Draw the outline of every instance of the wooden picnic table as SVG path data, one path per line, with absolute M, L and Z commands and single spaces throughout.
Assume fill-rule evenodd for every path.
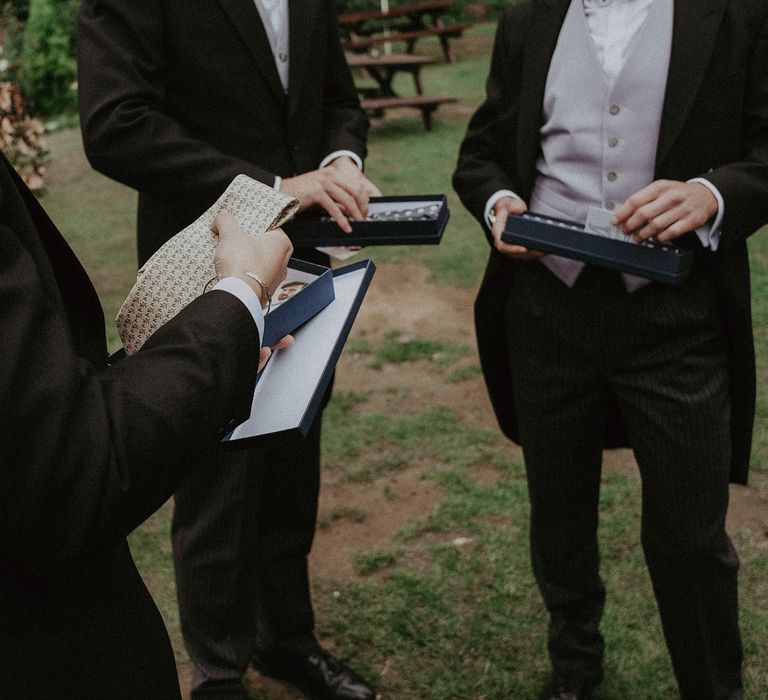
M 396 94 L 392 86 L 394 76 L 399 72 L 409 72 L 412 76 L 417 94 L 423 95 L 423 88 L 421 77 L 421 69 L 424 65 L 435 63 L 435 59 L 428 56 L 409 54 L 382 54 L 374 56 L 365 54 L 352 54 L 347 56 L 347 61 L 350 67 L 362 69 L 378 84 L 377 96 L 395 96 Z
M 418 2 L 393 7 L 386 13 L 379 10 L 373 10 L 340 14 L 338 18 L 339 27 L 343 35 L 342 43 L 346 49 L 356 52 L 363 52 L 383 43 L 399 41 L 405 42 L 407 54 L 411 54 L 419 38 L 433 36 L 439 39 L 446 62 L 451 63 L 449 39 L 459 36 L 471 25 L 467 23 L 447 24 L 443 22 L 442 15 L 453 7 L 455 0 L 422 0 Z
M 366 111 L 380 117 L 386 109 L 402 107 L 416 108 L 421 111 L 425 129 L 430 130 L 432 126 L 432 113 L 442 104 L 457 102 L 454 97 L 439 95 L 424 95 L 420 74 L 422 66 L 436 62 L 432 57 L 407 54 L 382 54 L 377 56 L 348 54 L 347 60 L 350 67 L 364 69 L 378 85 L 372 88 L 358 88 L 362 95 L 361 105 Z M 400 71 L 411 72 L 417 94 L 413 96 L 403 96 L 397 95 L 392 85 L 394 76 Z
M 424 0 L 414 3 L 391 7 L 387 13 L 377 10 L 372 10 L 339 14 L 338 21 L 339 25 L 348 32 L 363 36 L 382 30 L 378 23 L 397 23 L 405 18 L 410 24 L 409 28 L 424 28 L 430 24 L 434 25 L 442 14 L 451 8 L 454 4 L 454 0 Z M 374 23 L 374 29 L 366 28 L 366 23 Z M 429 23 L 424 21 L 429 17 Z

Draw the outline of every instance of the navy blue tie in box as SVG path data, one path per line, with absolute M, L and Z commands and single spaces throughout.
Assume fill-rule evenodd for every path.
M 335 295 L 331 268 L 306 262 L 292 257 L 288 263 L 288 268 L 286 278 L 273 294 L 269 313 L 265 317 L 264 335 L 261 346 L 272 346 L 286 335 L 292 333 L 334 300 Z
M 643 243 L 606 238 L 587 231 L 584 226 L 576 222 L 559 219 L 530 212 L 519 216 L 512 215 L 508 217 L 502 240 L 507 243 L 524 246 L 528 249 L 550 253 L 644 278 L 673 285 L 681 282 L 689 275 L 694 255 L 691 250 L 651 240 Z
M 334 293 L 334 299 L 294 332 L 295 345 L 275 352 L 260 375 L 255 388 L 250 417 L 223 439 L 227 445 L 236 448 L 275 433 L 296 432 L 306 435 L 321 405 L 340 355 L 375 270 L 375 265 L 368 259 L 332 270 L 331 276 Z M 291 298 L 291 304 L 299 304 L 300 300 L 320 278 Z
M 349 234 L 342 231 L 333 219 L 321 210 L 308 211 L 283 224 L 282 228 L 296 246 L 348 246 L 438 244 L 446 227 L 449 216 L 445 195 L 412 195 L 408 196 L 371 197 L 366 219 L 361 221 L 349 220 L 353 231 Z

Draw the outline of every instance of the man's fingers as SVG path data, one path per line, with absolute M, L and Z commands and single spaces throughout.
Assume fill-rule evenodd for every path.
M 365 218 L 363 210 L 367 209 L 367 202 L 368 198 L 363 194 L 358 192 L 360 200 L 357 199 L 354 193 L 340 185 L 332 181 L 327 188 L 326 193 L 347 212 L 350 217 L 356 220 L 361 220 Z
M 655 228 L 657 232 L 663 229 L 671 222 L 669 218 L 670 214 L 674 211 L 672 198 L 663 194 L 634 211 L 632 215 L 625 221 L 621 228 L 626 234 L 631 235 L 636 234 L 646 227 Z M 664 222 L 662 228 L 657 228 Z
M 501 236 L 505 228 L 509 213 L 508 208 L 505 207 L 498 210 L 495 215 L 495 220 L 492 227 L 492 235 L 497 244 L 501 242 Z
M 324 194 L 319 203 L 322 207 L 340 227 L 344 231 L 347 233 L 351 233 L 352 229 L 351 225 L 339 206 L 328 194 Z
M 547 255 L 544 252 L 531 250 L 522 246 L 512 244 L 508 244 L 502 241 L 497 241 L 495 246 L 498 251 L 504 255 L 518 259 L 525 260 L 533 259 Z
M 622 225 L 628 219 L 641 207 L 656 199 L 663 190 L 669 185 L 669 181 L 660 180 L 653 182 L 627 199 L 616 211 L 612 218 L 612 223 L 618 226 Z
M 295 338 L 291 335 L 287 335 L 282 338 L 274 345 L 272 346 L 272 350 L 276 350 L 285 349 L 291 347 L 295 344 Z
M 330 175 L 326 190 L 334 199 L 342 204 L 353 219 L 362 220 L 366 217 L 369 197 L 366 185 L 367 180 L 357 170 L 355 178 L 344 177 L 342 172 L 334 168 L 329 170 Z
M 262 347 L 260 350 L 259 356 L 258 371 L 260 371 L 264 368 L 272 353 L 272 349 L 268 347 Z

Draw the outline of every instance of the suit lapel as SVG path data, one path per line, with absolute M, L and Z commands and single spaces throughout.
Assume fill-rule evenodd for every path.
M 524 62 L 521 82 L 517 140 L 518 167 L 525 187 L 532 186 L 535 164 L 538 156 L 539 144 L 538 132 L 541 125 L 542 108 L 547 76 L 562 24 L 570 4 L 570 0 L 539 0 L 534 6 L 529 29 L 525 38 Z
M 100 364 L 106 357 L 106 342 L 103 312 L 96 292 L 88 276 L 75 255 L 47 214 L 7 160 L 2 155 L 1 160 L 27 211 L 28 218 L 18 220 L 15 232 L 23 241 L 38 268 L 40 279 L 51 302 L 63 312 L 67 319 L 76 355 Z
M 268 38 L 254 0 L 218 0 L 220 4 L 240 36 L 244 44 L 269 86 L 280 100 L 285 100 L 284 91 L 281 84 Z
M 665 99 L 660 129 L 656 160 L 657 167 L 662 163 L 685 123 L 695 100 L 707 69 L 719 26 L 728 0 L 675 0 L 672 46 Z
M 293 114 L 297 106 L 307 63 L 312 59 L 313 33 L 326 31 L 325 24 L 317 27 L 316 11 L 318 3 L 313 0 L 288 0 L 289 12 L 289 53 L 290 57 L 289 72 L 289 114 Z

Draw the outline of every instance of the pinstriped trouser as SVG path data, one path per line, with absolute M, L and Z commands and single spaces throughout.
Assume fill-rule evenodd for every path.
M 683 285 L 674 288 L 655 283 L 628 295 L 618 274 L 588 266 L 573 288 L 568 288 L 535 260 L 516 268 L 506 308 L 505 322 L 513 376 L 514 396 L 528 478 L 531 507 L 531 549 L 534 572 L 550 615 L 549 651 L 556 673 L 577 682 L 596 683 L 602 676 L 603 641 L 598 629 L 605 593 L 598 571 L 597 515 L 603 435 L 608 406 L 617 405 L 629 433 L 642 478 L 642 541 L 672 661 L 683 698 L 740 698 L 741 644 L 738 623 L 737 592 L 738 559 L 725 530 L 730 450 L 728 384 L 725 341 L 719 305 L 708 279 L 697 268 Z
M 277 436 L 241 452 L 215 453 L 176 491 L 172 538 L 181 627 L 187 649 L 196 667 L 192 694 L 234 693 L 257 644 L 287 643 L 312 637 L 314 620 L 306 561 L 314 538 L 320 478 L 320 412 L 306 438 Z

